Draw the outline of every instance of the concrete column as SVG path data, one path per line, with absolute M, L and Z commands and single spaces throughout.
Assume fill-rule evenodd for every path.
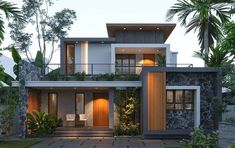
M 82 66 L 81 64 L 82 70 L 81 68 L 82 71 L 80 72 L 85 72 L 87 75 L 89 71 L 88 67 L 89 69 L 88 60 L 88 42 L 86 41 L 82 43 L 81 46 L 81 60 Z
M 114 89 L 110 89 L 109 92 L 109 128 L 114 128 Z
M 115 73 L 115 63 L 116 59 L 115 54 L 116 56 L 115 52 L 115 48 L 114 45 L 111 45 L 111 63 L 110 67 L 111 65 L 110 69 L 111 67 L 111 73 Z

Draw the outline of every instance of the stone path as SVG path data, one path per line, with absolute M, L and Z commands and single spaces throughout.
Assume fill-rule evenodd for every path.
M 83 137 L 79 138 L 46 138 L 40 143 L 32 146 L 31 148 L 111 148 L 159 148 L 181 148 L 182 146 L 179 140 L 143 140 L 139 138 L 113 138 L 88 138 Z

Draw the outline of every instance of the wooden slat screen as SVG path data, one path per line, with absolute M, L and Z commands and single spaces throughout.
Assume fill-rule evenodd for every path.
M 165 121 L 166 119 L 166 115 L 165 102 L 166 104 L 165 97 L 166 90 L 165 87 L 165 72 L 149 72 L 148 75 L 148 95 L 147 99 L 148 111 L 148 130 L 165 130 L 166 125 Z

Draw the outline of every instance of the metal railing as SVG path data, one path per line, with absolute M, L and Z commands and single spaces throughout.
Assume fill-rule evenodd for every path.
M 93 75 L 111 73 L 130 74 L 140 74 L 142 70 L 143 67 L 155 66 L 159 66 L 157 65 L 120 65 L 108 63 L 84 63 L 66 64 L 57 64 L 53 63 L 46 66 L 44 66 L 44 72 L 43 72 L 45 75 L 53 71 L 56 71 L 64 75 L 71 75 L 76 73 L 79 72 L 81 73 L 84 72 L 87 74 Z M 169 63 L 171 64 L 167 64 L 163 67 L 193 67 L 193 64 L 181 64 Z

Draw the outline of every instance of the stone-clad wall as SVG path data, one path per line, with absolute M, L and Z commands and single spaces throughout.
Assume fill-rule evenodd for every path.
M 221 94 L 221 90 L 218 90 L 217 77 L 217 73 L 199 73 L 195 72 L 191 73 L 187 72 L 167 72 L 166 77 L 166 85 L 169 86 L 185 86 L 189 85 L 200 86 L 200 92 L 201 94 L 200 98 L 201 104 L 200 102 L 201 110 L 201 125 L 208 129 L 213 129 L 214 125 L 212 114 L 212 98 Z M 184 129 L 184 128 L 189 127 L 193 128 L 192 122 L 193 124 L 194 117 L 188 113 L 187 113 L 182 112 L 178 114 L 174 113 L 168 113 L 167 116 L 167 128 L 178 128 L 180 127 Z M 190 119 L 192 119 L 191 120 L 187 122 L 184 118 Z M 179 120 L 182 119 L 184 120 Z
M 19 120 L 19 133 L 22 138 L 25 138 L 26 130 L 25 122 L 26 118 L 27 105 L 28 91 L 26 87 L 25 86 L 25 82 L 28 81 L 35 81 L 40 80 L 41 73 L 41 69 L 30 63 L 22 60 L 19 64 L 19 92 L 20 96 L 19 101 L 19 110 L 18 114 Z
M 167 121 L 166 125 L 167 129 L 188 129 L 193 130 L 194 126 L 194 112 L 190 111 L 170 111 L 166 113 L 166 117 Z

